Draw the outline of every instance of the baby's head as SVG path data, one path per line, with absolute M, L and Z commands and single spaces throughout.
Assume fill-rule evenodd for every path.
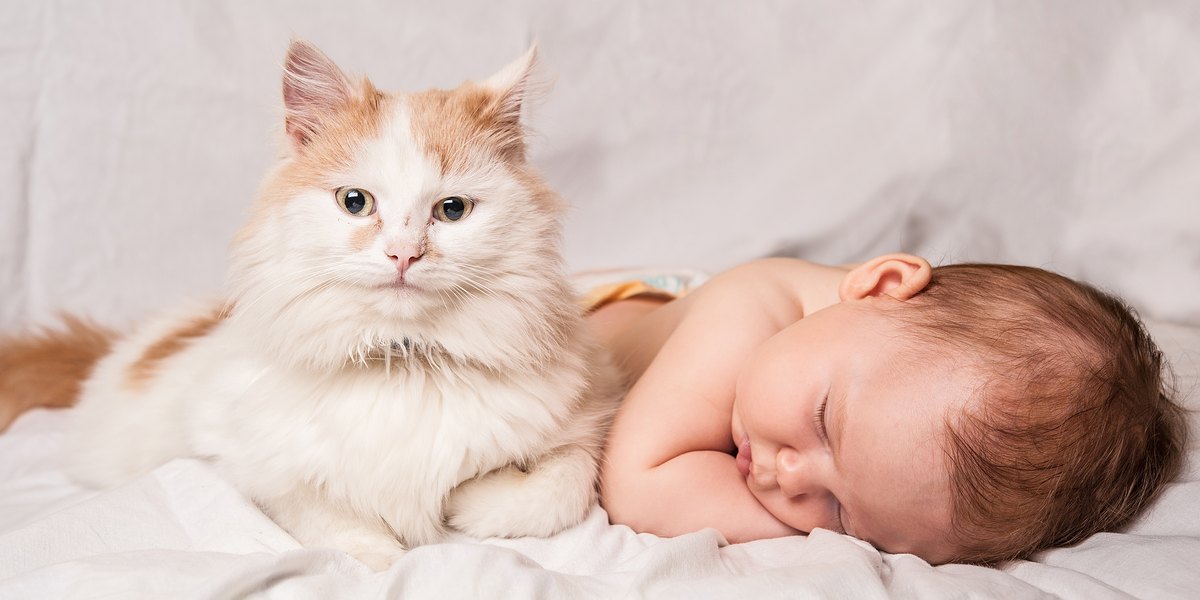
M 930 352 L 965 358 L 984 378 L 965 409 L 949 418 L 945 450 L 949 457 L 954 514 L 952 538 L 961 562 L 991 563 L 1026 556 L 1040 549 L 1075 543 L 1096 532 L 1118 528 L 1142 511 L 1180 468 L 1186 432 L 1182 408 L 1173 403 L 1163 357 L 1137 317 L 1123 302 L 1090 286 L 1037 268 L 997 265 L 962 264 L 935 268 L 929 285 L 893 312 Z

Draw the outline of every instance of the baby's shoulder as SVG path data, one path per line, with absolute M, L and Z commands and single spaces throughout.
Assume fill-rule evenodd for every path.
M 700 320 L 712 325 L 711 330 L 741 331 L 751 323 L 756 325 L 753 329 L 767 328 L 779 330 L 803 317 L 802 298 L 790 280 L 795 274 L 790 264 L 794 259 L 769 258 L 752 261 L 719 273 L 684 298 L 685 320 Z
M 725 281 L 727 285 L 745 286 L 759 290 L 774 288 L 776 292 L 793 297 L 799 295 L 799 288 L 818 279 L 823 283 L 831 277 L 838 280 L 848 271 L 847 267 L 820 264 L 800 259 L 783 257 L 770 257 L 751 260 L 724 271 L 713 277 L 712 281 Z
M 782 329 L 804 316 L 806 306 L 826 305 L 836 298 L 838 286 L 846 271 L 843 267 L 829 266 L 792 258 L 773 257 L 753 260 L 718 274 L 694 292 L 696 309 L 705 312 L 714 310 L 732 314 L 762 314 L 776 320 Z

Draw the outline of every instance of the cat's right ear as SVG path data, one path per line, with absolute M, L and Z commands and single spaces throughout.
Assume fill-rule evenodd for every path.
M 296 150 L 302 150 L 319 130 L 321 124 L 328 115 L 355 98 L 354 88 L 347 77 L 336 64 L 312 44 L 302 40 L 293 40 L 290 44 L 284 66 L 283 95 L 286 110 L 285 129 L 292 144 Z

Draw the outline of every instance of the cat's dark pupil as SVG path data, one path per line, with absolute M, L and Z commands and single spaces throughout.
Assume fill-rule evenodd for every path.
M 365 208 L 366 202 L 365 196 L 360 190 L 349 190 L 345 196 L 345 207 L 347 211 L 353 214 L 356 214 L 360 212 Z
M 451 197 L 443 200 L 442 205 L 443 211 L 447 219 L 454 221 L 459 219 L 462 217 L 465 210 L 465 204 L 461 198 L 457 197 Z

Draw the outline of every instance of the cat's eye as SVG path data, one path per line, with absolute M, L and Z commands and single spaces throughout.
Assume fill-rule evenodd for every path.
M 347 187 L 336 190 L 335 195 L 337 201 L 340 207 L 347 213 L 353 216 L 367 216 L 375 212 L 375 200 L 372 194 L 368 191 L 357 188 Z
M 458 221 L 467 216 L 472 210 L 474 203 L 471 199 L 458 196 L 451 196 L 438 201 L 435 205 L 434 210 L 434 217 L 440 221 L 449 222 Z

